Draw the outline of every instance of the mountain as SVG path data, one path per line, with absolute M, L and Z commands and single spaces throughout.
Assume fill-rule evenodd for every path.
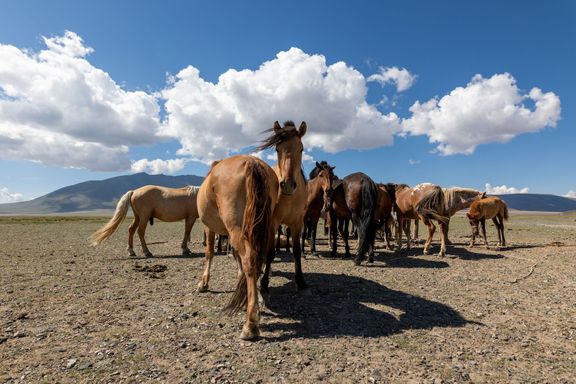
M 158 185 L 176 188 L 191 185 L 200 185 L 204 178 L 199 176 L 191 175 L 176 176 L 160 175 L 151 175 L 143 173 L 115 177 L 98 181 L 89 181 L 62 188 L 36 199 L 24 202 L 0 204 L 0 214 L 34 214 L 41 215 L 46 214 L 108 210 L 113 210 L 121 196 L 126 192 L 145 185 Z M 537 211 L 562 212 L 576 210 L 576 200 L 555 195 L 535 194 L 507 194 L 498 196 L 508 204 L 508 208 L 525 211 Z
M 38 214 L 61 213 L 81 211 L 107 210 L 114 209 L 121 196 L 128 191 L 147 185 L 157 185 L 176 188 L 192 185 L 200 185 L 204 178 L 199 176 L 191 175 L 176 176 L 160 175 L 150 175 L 143 172 L 125 176 L 120 176 L 98 181 L 89 181 L 62 188 L 41 197 L 29 201 L 5 204 L 0 204 L 0 214 Z
M 558 212 L 562 212 L 576 210 L 576 200 L 569 198 L 560 196 L 544 194 L 507 194 L 503 195 L 498 195 L 498 197 L 505 201 L 509 208 L 524 211 L 537 211 Z

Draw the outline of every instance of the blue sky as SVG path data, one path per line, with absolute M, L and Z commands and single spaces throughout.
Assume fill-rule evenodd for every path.
M 123 1 L 22 1 L 3 1 L 0 22 L 0 202 L 28 200 L 71 184 L 137 172 L 204 175 L 211 160 L 237 153 L 248 153 L 275 120 L 307 121 L 305 171 L 311 170 L 314 160 L 329 160 L 340 177 L 360 170 L 379 182 L 436 183 L 445 186 L 464 186 L 494 192 L 526 192 L 576 196 L 574 107 L 576 100 L 575 79 L 576 3 L 569 1 L 289 1 Z M 273 153 L 257 154 L 273 163 Z

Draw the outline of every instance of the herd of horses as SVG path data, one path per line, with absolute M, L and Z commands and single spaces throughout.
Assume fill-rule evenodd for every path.
M 259 338 L 259 293 L 266 307 L 269 299 L 269 280 L 272 262 L 275 256 L 275 232 L 284 224 L 292 238 L 292 251 L 295 269 L 295 281 L 299 291 L 307 287 L 302 270 L 301 258 L 307 239 L 310 239 L 310 252 L 316 252 L 316 227 L 323 212 L 330 229 L 332 257 L 337 255 L 337 236 L 341 235 L 345 248 L 345 256 L 350 256 L 348 225 L 352 222 L 358 237 L 354 264 L 359 265 L 366 259 L 373 263 L 376 234 L 381 228 L 388 248 L 392 249 L 392 226 L 396 229 L 396 250 L 402 250 L 402 231 L 407 236 L 406 249 L 411 245 L 410 226 L 411 220 L 420 220 L 429 230 L 423 253 L 428 253 L 436 227 L 434 221 L 439 224 L 441 244 L 439 255 L 445 256 L 450 217 L 459 210 L 470 207 L 468 217 L 473 229 L 472 246 L 481 224 L 486 245 L 485 220 L 492 218 L 498 229 L 499 245 L 505 246 L 503 220 L 508 218 L 507 206 L 497 197 L 486 198 L 485 192 L 463 188 L 445 188 L 425 182 L 412 188 L 404 184 L 379 184 L 363 173 L 357 172 L 340 179 L 334 173 L 335 167 L 323 162 L 317 162 L 307 181 L 302 171 L 303 138 L 308 128 L 304 121 L 297 127 L 292 121 L 286 121 L 282 126 L 277 122 L 266 132 L 270 135 L 258 145 L 259 150 L 275 148 L 278 160 L 277 165 L 272 167 L 259 158 L 248 155 L 237 155 L 215 162 L 200 187 L 169 188 L 154 186 L 146 186 L 126 193 L 122 196 L 110 221 L 89 237 L 93 245 L 97 245 L 112 235 L 126 216 L 128 207 L 132 207 L 134 218 L 128 229 L 128 252 L 134 257 L 133 236 L 137 230 L 145 257 L 152 257 L 145 241 L 145 231 L 148 223 L 153 224 L 154 218 L 167 222 L 185 220 L 185 231 L 181 246 L 183 255 L 191 255 L 188 244 L 192 227 L 198 217 L 205 226 L 206 244 L 204 272 L 197 288 L 200 292 L 208 290 L 216 234 L 227 236 L 238 265 L 238 280 L 236 289 L 225 310 L 230 314 L 246 308 L 245 322 L 240 337 L 246 340 Z

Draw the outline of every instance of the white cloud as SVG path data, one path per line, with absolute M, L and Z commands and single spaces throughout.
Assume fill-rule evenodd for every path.
M 80 36 L 68 31 L 62 36 L 44 39 L 47 49 L 34 53 L 8 45 L 0 45 L 0 147 L 0 158 L 35 161 L 51 165 L 107 171 L 130 169 L 127 145 L 151 144 L 158 140 L 157 133 L 159 126 L 159 107 L 155 97 L 144 92 L 129 92 L 124 90 L 105 72 L 91 65 L 85 57 L 94 50 L 84 45 Z
M 404 133 L 415 135 L 427 135 L 431 143 L 438 143 L 437 149 L 442 155 L 465 154 L 472 154 L 478 145 L 493 142 L 504 143 L 523 133 L 536 132 L 546 127 L 554 127 L 559 119 L 561 110 L 559 97 L 551 92 L 543 93 L 539 88 L 534 88 L 527 94 L 522 94 L 516 85 L 516 80 L 508 73 L 494 75 L 488 80 L 477 74 L 466 87 L 459 87 L 440 99 L 435 98 L 423 103 L 415 102 L 410 109 L 413 115 L 402 123 Z M 524 101 L 534 102 L 534 110 L 524 105 Z
M 216 84 L 203 80 L 196 68 L 189 66 L 178 73 L 162 93 L 166 103 L 167 119 L 163 127 L 163 134 L 179 140 L 182 146 L 178 153 L 208 163 L 255 144 L 264 138 L 262 131 L 272 126 L 273 121 L 294 120 L 297 125 L 306 120 L 309 128 L 304 140 L 306 148 L 318 148 L 332 153 L 348 149 L 358 149 L 373 148 L 391 144 L 395 133 L 400 131 L 400 119 L 393 113 L 384 115 L 366 101 L 367 88 L 364 76 L 343 62 L 327 65 L 323 55 L 309 55 L 295 47 L 287 51 L 278 53 L 275 59 L 265 62 L 256 70 L 229 70 L 220 76 Z
M 140 160 L 133 162 L 130 169 L 134 172 L 145 172 L 151 174 L 173 174 L 183 169 L 185 165 L 189 160 L 181 158 L 175 159 L 163 160 L 161 159 L 149 160 L 145 158 Z
M 18 202 L 23 200 L 23 195 L 19 193 L 12 193 L 7 189 L 9 188 L 2 187 L 4 188 L 0 188 L 0 202 L 1 204 L 5 203 L 9 203 Z
M 518 189 L 514 187 L 509 187 L 505 185 L 498 186 L 494 186 L 494 188 L 491 184 L 487 183 L 485 185 L 486 192 L 489 194 L 522 194 L 529 193 L 529 188 L 527 187 L 520 189 Z
M 572 198 L 576 198 L 576 192 L 572 190 L 569 191 L 569 192 L 564 195 L 564 197 Z
M 416 160 L 410 159 L 408 161 L 409 165 L 417 165 L 421 163 L 420 160 Z
M 398 92 L 402 92 L 408 89 L 413 85 L 416 80 L 417 76 L 410 73 L 407 69 L 403 68 L 393 67 L 380 67 L 380 73 L 372 75 L 368 77 L 367 81 L 375 81 L 379 83 L 383 86 L 387 84 L 395 84 Z

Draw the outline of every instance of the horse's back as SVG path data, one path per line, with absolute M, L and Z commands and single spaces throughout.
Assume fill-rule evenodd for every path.
M 139 214 L 147 216 L 153 216 L 163 221 L 176 221 L 184 219 L 189 215 L 197 215 L 195 196 L 192 195 L 188 187 L 178 188 L 173 188 L 154 185 L 147 185 L 134 190 L 132 195 L 131 202 L 133 209 Z
M 275 206 L 278 193 L 278 182 L 275 174 L 271 167 L 261 160 L 252 156 L 244 155 L 238 155 L 219 161 L 211 170 L 200 187 L 197 200 L 199 216 L 205 225 L 215 232 L 226 235 L 235 228 L 239 230 L 242 226 L 243 217 L 246 206 L 247 196 L 248 174 L 254 169 L 262 170 L 267 188 L 268 197 Z M 257 198 L 265 198 L 265 195 Z

